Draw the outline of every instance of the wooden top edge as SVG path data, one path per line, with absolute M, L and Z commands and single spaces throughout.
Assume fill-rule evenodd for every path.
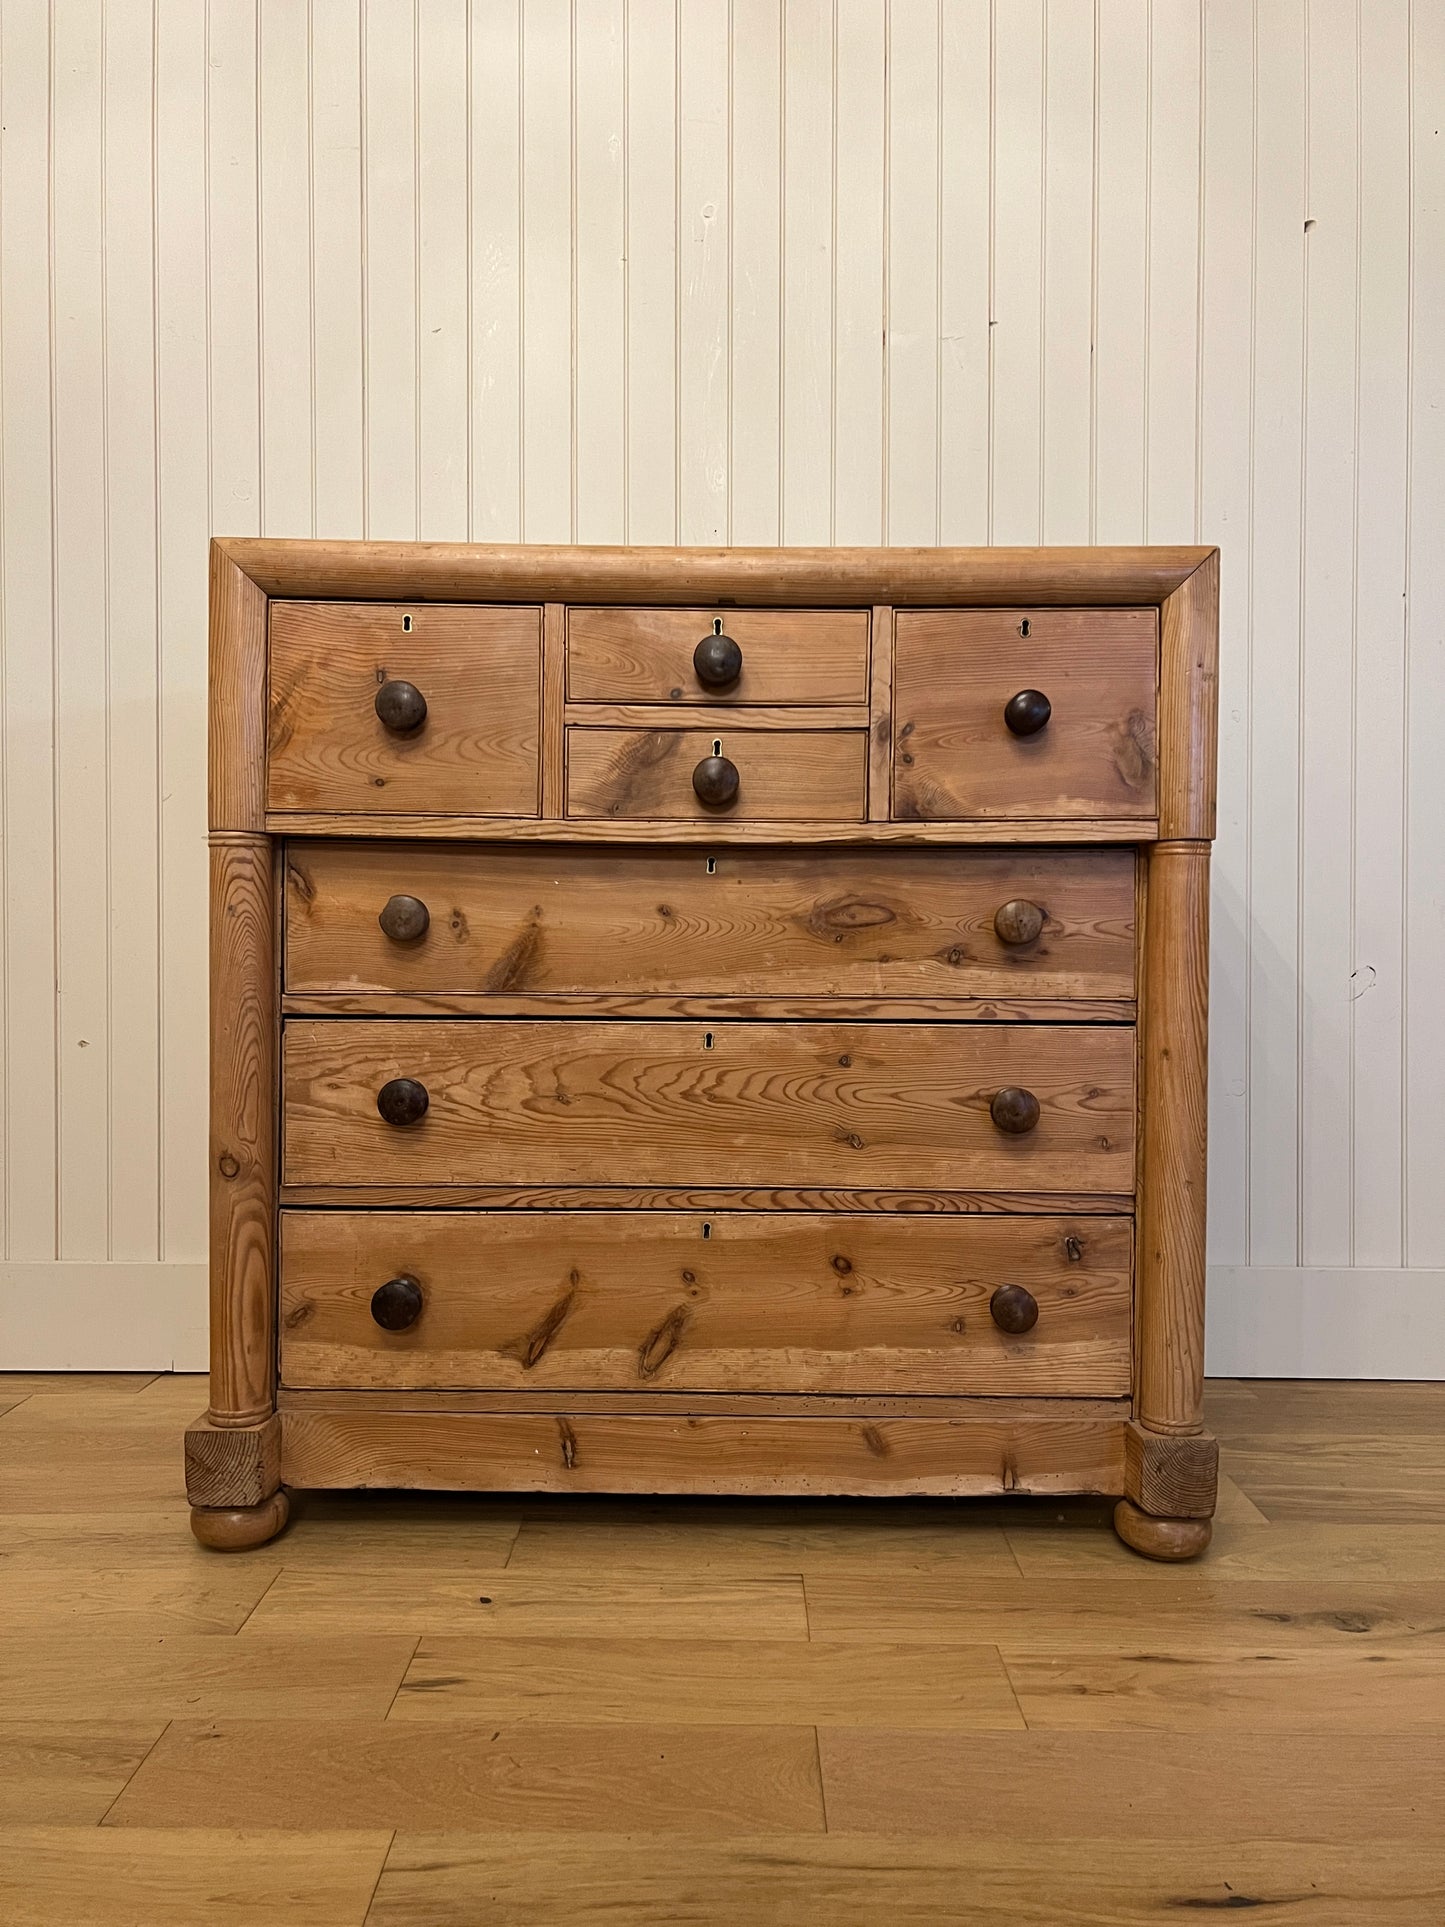
M 775 601 L 820 605 L 1097 606 L 1159 605 L 1218 551 L 1209 546 L 982 548 L 697 548 L 384 542 L 216 537 L 212 543 L 268 596 L 349 599 L 614 601 L 670 604 L 685 598 L 759 605 Z

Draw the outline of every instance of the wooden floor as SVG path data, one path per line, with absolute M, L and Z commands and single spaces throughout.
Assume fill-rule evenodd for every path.
M 206 1554 L 188 1537 L 179 1433 L 205 1402 L 199 1379 L 7 1376 L 0 1383 L 0 1913 L 4 1927 L 529 1927 L 738 1922 L 908 1927 L 910 1923 L 1175 1923 L 1219 1910 L 1310 1927 L 1445 1923 L 1445 1386 L 1215 1384 L 1209 1401 L 1228 1476 L 1214 1550 L 1193 1568 L 1150 1566 L 1116 1544 L 1103 1505 L 314 1497 L 281 1540 L 247 1555 Z

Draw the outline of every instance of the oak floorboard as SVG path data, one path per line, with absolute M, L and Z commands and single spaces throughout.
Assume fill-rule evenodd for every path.
M 1206 1382 L 1205 1424 L 1222 1439 L 1232 1441 L 1235 1435 L 1290 1434 L 1323 1430 L 1411 1438 L 1445 1435 L 1445 1395 L 1438 1380 L 1398 1382 L 1369 1380 L 1213 1380 Z
M 1361 1730 L 1400 1735 L 1417 1729 L 1445 1734 L 1445 1653 L 1438 1645 L 1357 1649 L 1337 1645 L 1324 1650 L 1275 1649 L 1266 1638 L 1254 1652 L 1200 1653 L 1186 1639 L 1171 1647 L 1147 1637 L 1123 1655 L 1059 1654 L 1000 1645 L 1003 1661 L 1030 1729 L 1164 1728 L 1184 1732 L 1320 1731 L 1343 1744 Z
M 993 1645 L 743 1640 L 653 1638 L 607 1640 L 424 1639 L 392 1707 L 392 1721 L 496 1720 L 767 1727 L 781 1724 L 942 1727 L 987 1730 L 1022 1727 L 1022 1716 Z
M 0 1642 L 0 1704 L 8 1718 L 67 1721 L 92 1716 L 102 1707 L 107 1718 L 121 1720 L 235 1718 L 286 1719 L 312 1717 L 383 1719 L 412 1657 L 416 1640 L 402 1637 L 230 1638 L 207 1635 L 156 1636 L 52 1633 L 20 1634 Z
M 679 1574 L 722 1572 L 733 1574 L 805 1573 L 842 1568 L 877 1572 L 941 1566 L 968 1576 L 1015 1575 L 1018 1568 L 999 1524 L 980 1519 L 973 1502 L 900 1502 L 895 1505 L 860 1500 L 715 1501 L 710 1504 L 599 1501 L 594 1514 L 564 1498 L 554 1509 L 528 1510 L 509 1563 L 509 1571 L 583 1573 L 634 1569 Z
M 1289 1520 L 1369 1524 L 1404 1523 L 1445 1525 L 1445 1428 L 1437 1433 L 1394 1431 L 1367 1433 L 1321 1429 L 1234 1435 L 1222 1448 L 1221 1461 L 1271 1522 Z
M 80 1631 L 85 1633 L 226 1634 L 238 1632 L 281 1570 L 273 1555 L 271 1562 L 176 1559 L 174 1567 L 144 1566 L 134 1569 L 35 1566 L 8 1570 L 0 1587 L 0 1634 Z
M 104 1828 L 30 1827 L 0 1830 L 0 1917 L 8 1927 L 279 1927 L 362 1927 L 391 1836 L 386 1830 L 250 1835 L 210 1828 L 145 1832 Z
M 1089 1573 L 1073 1578 L 978 1580 L 960 1588 L 951 1577 L 930 1573 L 897 1574 L 884 1591 L 862 1576 L 808 1576 L 804 1582 L 813 1639 L 918 1643 L 984 1642 L 1055 1655 L 1109 1655 L 1164 1650 L 1219 1656 L 1238 1653 L 1435 1653 L 1445 1659 L 1445 1578 L 1409 1585 L 1347 1580 L 1241 1581 L 1142 1589 L 1128 1571 Z
M 65 1722 L 0 1719 L 0 1827 L 55 1825 L 85 1827 L 97 1825 L 163 1731 L 164 1719 L 141 1722 L 109 1722 L 92 1711 L 90 1718 Z
M 1427 1731 L 1353 1734 L 1345 1747 L 1338 1732 L 1031 1731 L 982 1735 L 906 1730 L 821 1730 L 818 1741 L 830 1832 L 1017 1840 L 1021 1800 L 1026 1801 L 1028 1851 L 1043 1843 L 1084 1839 L 1109 1842 L 1122 1859 L 1142 1840 L 1178 1843 L 1239 1839 L 1338 1841 L 1445 1841 L 1445 1734 Z
M 815 1922 L 837 1927 L 1063 1927 L 1154 1927 L 1242 1907 L 1260 1925 L 1307 1919 L 1314 1927 L 1423 1927 L 1445 1874 L 1445 1856 L 1434 1844 L 1396 1841 L 1350 1845 L 1237 1838 L 1215 1841 L 1131 1840 L 1127 1854 L 1098 1838 L 1039 1843 L 968 1836 L 923 1841 L 831 1832 L 824 1836 L 668 1840 L 552 1835 L 400 1834 L 388 1856 L 365 1927 L 551 1927 L 564 1919 L 570 1927 L 673 1927 L 800 1926 Z
M 1032 1529 L 1008 1531 L 1009 1542 L 1025 1578 L 1057 1578 L 1109 1571 L 1135 1574 L 1141 1592 L 1214 1584 L 1223 1580 L 1354 1580 L 1386 1583 L 1437 1582 L 1445 1571 L 1445 1524 L 1355 1524 L 1285 1521 L 1264 1526 L 1216 1524 L 1210 1548 L 1200 1559 L 1176 1566 L 1145 1561 L 1122 1545 L 1110 1529 L 1055 1528 L 1043 1523 Z
M 57 1394 L 107 1397 L 132 1395 L 154 1382 L 158 1373 L 53 1372 L 0 1371 L 0 1398 L 38 1396 Z
M 682 1832 L 705 1834 L 822 1832 L 824 1824 L 814 1732 L 809 1726 L 733 1727 L 508 1723 L 497 1719 L 421 1724 L 332 1720 L 173 1722 L 107 1817 L 110 1827 L 184 1827 L 204 1822 L 242 1828 L 292 1829 L 371 1828 Z
M 796 1576 L 686 1579 L 577 1571 L 567 1576 L 507 1571 L 484 1575 L 408 1570 L 404 1564 L 394 1571 L 284 1572 L 246 1624 L 245 1639 L 285 1633 L 310 1637 L 367 1633 L 512 1635 L 554 1640 L 619 1639 L 629 1635 L 664 1640 L 806 1641 L 808 1626 L 801 1579 Z

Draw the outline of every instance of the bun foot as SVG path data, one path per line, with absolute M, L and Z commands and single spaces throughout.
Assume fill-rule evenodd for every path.
M 193 1535 L 203 1546 L 223 1551 L 241 1550 L 261 1546 L 276 1536 L 286 1525 L 289 1514 L 289 1502 L 285 1491 L 279 1490 L 255 1506 L 239 1508 L 191 1507 L 190 1523 Z
M 1158 1561 L 1178 1562 L 1196 1557 L 1208 1547 L 1212 1533 L 1212 1520 L 1208 1518 L 1177 1518 L 1159 1517 L 1143 1512 L 1129 1499 L 1121 1499 L 1116 1506 L 1113 1517 L 1114 1527 L 1120 1539 L 1136 1552 Z

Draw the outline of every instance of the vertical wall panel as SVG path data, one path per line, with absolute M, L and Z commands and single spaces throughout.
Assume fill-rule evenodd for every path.
M 1438 852 L 1445 728 L 1445 14 L 1413 0 L 335 0 L 0 0 L 0 908 L 0 1068 L 5 1078 L 1 1244 L 8 1262 L 194 1261 L 205 1248 L 205 540 L 214 532 L 648 542 L 1219 542 L 1223 548 L 1219 837 L 1214 894 L 1211 1256 L 1232 1277 L 1334 1278 L 1445 1264 L 1445 895 Z
M 0 672 L 0 837 L 0 983 L 4 997 L 0 1068 L 5 1084 L 0 1136 L 4 1167 L 0 1199 L 0 1256 L 13 1261 L 45 1261 L 57 1256 L 57 1033 L 54 557 L 52 519 L 50 216 L 51 109 L 48 18 L 41 7 L 0 6 L 0 646 L 4 650 Z

